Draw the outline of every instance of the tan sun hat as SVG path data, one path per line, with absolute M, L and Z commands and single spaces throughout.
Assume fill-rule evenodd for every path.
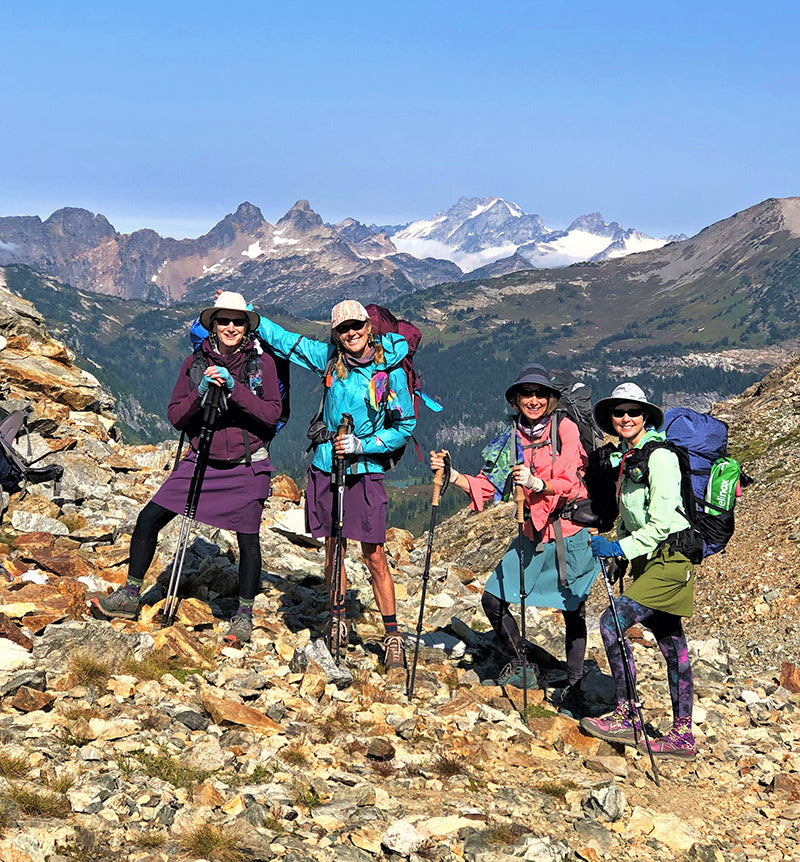
M 260 323 L 260 316 L 255 312 L 248 309 L 244 297 L 238 293 L 224 290 L 215 301 L 214 306 L 203 309 L 199 316 L 199 322 L 205 329 L 210 331 L 214 318 L 221 312 L 225 311 L 242 313 L 247 317 L 249 330 L 254 331 Z
M 616 436 L 616 432 L 611 421 L 611 411 L 615 406 L 625 403 L 634 403 L 642 405 L 647 416 L 646 424 L 652 426 L 656 431 L 660 429 L 664 421 L 664 414 L 661 408 L 648 401 L 644 391 L 636 384 L 632 382 L 626 382 L 617 386 L 612 392 L 610 397 L 599 400 L 593 407 L 594 418 L 598 426 L 608 434 Z
M 369 320 L 369 315 L 365 308 L 360 302 L 353 300 L 344 300 L 333 307 L 331 313 L 331 328 L 333 329 L 345 322 L 353 320 L 360 321 L 365 321 Z

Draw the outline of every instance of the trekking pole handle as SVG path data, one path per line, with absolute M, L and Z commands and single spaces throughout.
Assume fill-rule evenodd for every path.
M 521 484 L 515 484 L 515 491 L 516 515 L 516 520 L 519 525 L 524 524 L 524 508 L 525 500 L 524 489 Z
M 432 507 L 438 507 L 441 494 L 444 483 L 444 477 L 446 466 L 446 461 L 444 466 L 434 470 L 433 485 Z M 448 455 L 447 450 L 442 450 L 434 454 L 444 461 Z
M 434 471 L 432 505 L 434 507 L 438 507 L 441 491 L 443 485 L 444 467 Z
M 336 479 L 335 484 L 343 484 L 346 474 L 346 456 L 337 454 L 334 447 L 335 469 Z M 353 420 L 351 414 L 347 413 L 343 413 L 336 432 L 336 437 L 339 438 L 353 432 Z
M 339 426 L 337 428 L 336 436 L 340 437 L 353 432 L 353 420 L 351 414 L 343 412 Z

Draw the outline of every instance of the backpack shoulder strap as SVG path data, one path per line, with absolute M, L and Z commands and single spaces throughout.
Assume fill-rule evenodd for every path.
M 193 359 L 189 369 L 189 374 L 190 382 L 195 389 L 198 386 L 209 365 L 208 359 L 200 347 L 193 350 Z

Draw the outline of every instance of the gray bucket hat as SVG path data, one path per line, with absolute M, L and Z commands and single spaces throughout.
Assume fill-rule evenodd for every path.
M 600 400 L 593 406 L 593 412 L 596 423 L 602 430 L 611 435 L 616 435 L 611 419 L 611 411 L 614 406 L 623 403 L 634 403 L 641 404 L 646 413 L 646 424 L 651 426 L 658 430 L 664 423 L 664 414 L 661 408 L 647 400 L 645 393 L 638 385 L 632 382 L 626 382 L 617 386 L 612 392 L 611 396 Z
M 520 386 L 526 384 L 543 386 L 553 391 L 558 398 L 561 394 L 560 390 L 556 387 L 547 371 L 542 365 L 533 363 L 525 365 L 518 373 L 517 377 L 513 384 L 506 390 L 505 397 L 507 402 L 513 405 L 514 390 Z

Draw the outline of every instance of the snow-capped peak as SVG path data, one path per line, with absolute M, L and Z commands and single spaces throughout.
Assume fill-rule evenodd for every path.
M 450 260 L 468 272 L 511 256 L 518 252 L 535 267 L 563 266 L 582 261 L 605 259 L 660 247 L 671 240 L 648 237 L 633 229 L 623 229 L 618 222 L 606 223 L 599 211 L 577 217 L 566 230 L 548 230 L 539 215 L 525 213 L 518 205 L 498 197 L 478 198 L 462 197 L 446 211 L 437 213 L 431 219 L 415 221 L 391 235 L 391 240 L 398 250 L 419 258 L 432 257 Z

